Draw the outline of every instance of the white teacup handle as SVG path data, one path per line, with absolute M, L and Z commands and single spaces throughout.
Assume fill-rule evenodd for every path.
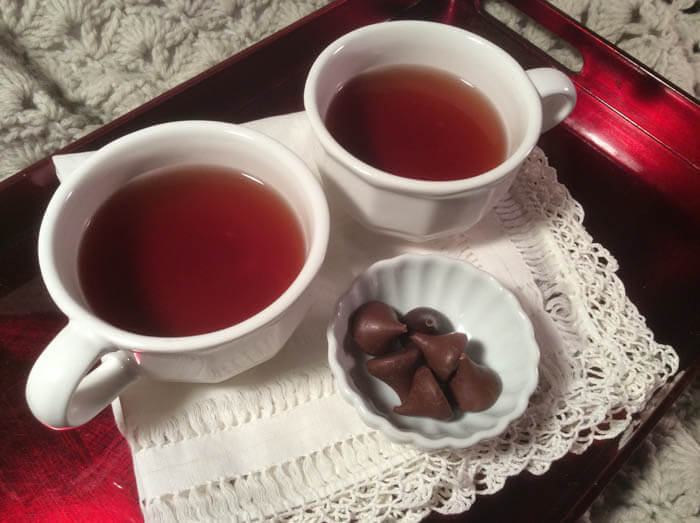
M 576 103 L 576 91 L 574 85 L 567 75 L 556 69 L 552 68 L 534 68 L 526 71 L 526 72 L 539 94 L 542 100 L 543 118 L 541 132 L 545 132 L 558 124 L 566 118 L 572 111 Z
M 35 417 L 50 427 L 58 429 L 78 426 L 93 418 L 116 398 L 126 386 L 138 378 L 139 372 L 138 363 L 130 351 L 116 350 L 106 342 L 87 334 L 70 321 L 48 345 L 36 361 L 30 372 L 26 388 L 26 396 L 30 409 Z M 90 371 L 102 356 L 102 361 L 95 369 Z

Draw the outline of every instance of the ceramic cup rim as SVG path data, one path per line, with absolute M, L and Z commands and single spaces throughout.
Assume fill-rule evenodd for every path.
M 534 147 L 540 135 L 542 123 L 542 108 L 539 95 L 525 71 L 511 55 L 493 43 L 464 29 L 436 22 L 406 20 L 383 22 L 362 27 L 345 34 L 327 46 L 315 60 L 307 76 L 304 91 L 304 106 L 314 133 L 327 153 L 372 186 L 398 193 L 438 197 L 464 193 L 498 183 L 520 165 Z M 352 155 L 333 138 L 320 115 L 317 99 L 319 78 L 327 64 L 338 56 L 344 48 L 359 40 L 366 41 L 384 33 L 410 31 L 438 31 L 448 33 L 455 38 L 460 38 L 472 45 L 481 46 L 497 56 L 502 67 L 508 67 L 518 82 L 518 87 L 524 95 L 527 127 L 522 139 L 513 152 L 502 162 L 490 170 L 475 176 L 458 180 L 442 181 L 419 180 L 398 176 L 371 166 Z M 417 43 L 422 40 L 416 37 Z
M 142 352 L 165 353 L 179 353 L 205 350 L 247 336 L 271 323 L 284 314 L 307 289 L 318 272 L 325 257 L 329 234 L 329 211 L 325 195 L 318 181 L 305 163 L 294 153 L 282 144 L 264 134 L 235 124 L 200 120 L 166 122 L 141 129 L 116 139 L 95 152 L 81 164 L 58 186 L 48 205 L 41 223 L 38 241 L 38 253 L 40 272 L 50 295 L 58 307 L 71 321 L 84 326 L 86 332 L 106 340 L 117 346 Z M 116 155 L 124 154 L 146 143 L 205 131 L 221 134 L 222 139 L 245 140 L 258 148 L 260 153 L 274 156 L 285 169 L 293 175 L 302 186 L 313 225 L 313 231 L 308 240 L 306 259 L 298 275 L 279 297 L 264 309 L 243 321 L 226 328 L 202 334 L 176 337 L 151 336 L 134 333 L 117 327 L 101 319 L 76 300 L 64 286 L 56 261 L 59 216 L 70 206 L 71 195 L 89 176 Z

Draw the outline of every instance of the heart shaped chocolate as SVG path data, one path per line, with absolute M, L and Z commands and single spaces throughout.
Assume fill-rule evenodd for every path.
M 422 353 L 415 345 L 411 344 L 403 350 L 383 356 L 372 359 L 366 362 L 367 369 L 369 373 L 386 383 L 395 390 L 402 402 L 407 398 L 416 369 L 420 366 L 423 360 Z
M 432 335 L 420 333 L 415 333 L 410 336 L 410 340 L 417 345 L 425 357 L 428 365 L 442 381 L 446 382 L 450 377 L 457 367 L 460 357 L 464 352 L 467 342 L 467 338 L 465 334 L 460 332 L 438 335 Z
M 475 363 L 464 353 L 459 360 L 457 370 L 449 383 L 449 387 L 455 402 L 460 410 L 467 412 L 477 412 L 485 410 L 495 403 L 502 390 L 502 383 L 496 372 L 489 368 Z
M 388 352 L 394 339 L 407 331 L 406 325 L 400 322 L 395 311 L 388 305 L 379 301 L 369 301 L 357 308 L 352 317 L 351 324 L 351 336 L 360 349 L 371 355 L 377 356 Z
M 425 366 L 421 366 L 417 370 L 413 378 L 409 392 L 405 400 L 400 406 L 394 407 L 394 411 L 399 414 L 414 416 L 424 416 L 444 420 L 449 419 L 452 415 L 452 409 L 447 399 L 441 389 L 431 370 Z

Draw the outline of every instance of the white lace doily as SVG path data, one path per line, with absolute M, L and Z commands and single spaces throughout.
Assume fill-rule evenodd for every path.
M 146 521 L 243 520 L 273 519 L 314 521 L 402 519 L 416 522 L 432 510 L 444 513 L 464 512 L 473 504 L 477 493 L 493 493 L 502 488 L 507 478 L 525 470 L 543 475 L 553 462 L 569 452 L 582 453 L 595 440 L 618 436 L 655 391 L 678 370 L 678 357 L 671 347 L 657 344 L 615 273 L 617 265 L 612 256 L 589 236 L 582 225 L 583 211 L 557 179 L 541 150 L 535 149 L 526 161 L 508 197 L 481 224 L 460 236 L 415 247 L 367 232 L 336 211 L 326 267 L 316 283 L 317 302 L 283 351 L 270 362 L 219 385 L 169 384 L 143 380 L 127 390 L 114 405 L 116 419 L 131 448 L 142 507 Z M 334 300 L 359 270 L 381 257 L 388 257 L 406 249 L 432 250 L 468 260 L 484 269 L 512 279 L 510 286 L 532 317 L 541 351 L 539 384 L 524 415 L 500 436 L 461 451 L 426 452 L 390 442 L 381 434 L 366 427 L 340 397 L 325 360 L 325 326 Z M 264 120 L 252 125 L 285 143 L 309 162 L 313 147 L 303 113 Z M 509 260 L 510 267 L 494 267 L 498 261 Z

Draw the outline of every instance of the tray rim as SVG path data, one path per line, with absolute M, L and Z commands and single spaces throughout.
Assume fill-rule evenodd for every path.
M 341 6 L 352 3 L 359 0 L 338 0 L 310 14 L 291 25 L 269 36 L 187 81 L 174 87 L 142 105 L 69 144 L 54 154 L 80 151 L 100 137 L 120 127 L 164 102 L 228 68 L 289 33 L 303 27 L 308 23 Z M 575 516 L 581 514 L 614 474 L 622 465 L 680 395 L 700 373 L 700 353 L 695 358 L 687 368 L 681 370 L 673 381 L 656 393 L 660 401 L 634 430 L 630 438 L 617 455 L 599 475 L 600 481 L 596 481 L 580 499 L 579 503 L 570 508 L 567 514 Z M 5 179 L 0 182 L 0 195 L 23 179 L 36 177 L 45 181 L 47 167 L 51 172 L 50 155 Z M 420 3 L 420 1 L 403 1 L 401 9 Z M 687 98 L 685 91 L 680 91 L 671 84 L 665 83 L 674 91 Z M 474 4 L 478 7 L 481 1 L 474 0 Z M 520 4 L 526 3 L 519 0 L 511 3 Z M 610 47 L 610 44 L 601 40 L 602 44 Z M 641 66 L 648 75 L 649 72 L 645 66 Z M 542 0 L 537 0 L 535 4 L 543 4 Z

